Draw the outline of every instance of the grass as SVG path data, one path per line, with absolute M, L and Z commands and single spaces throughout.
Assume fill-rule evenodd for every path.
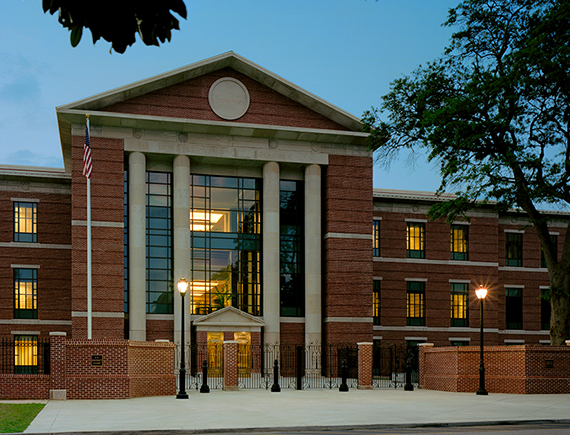
M 0 433 L 8 433 L 23 432 L 37 415 L 43 408 L 46 404 L 34 403 L 17 404 L 5 403 L 0 403 Z

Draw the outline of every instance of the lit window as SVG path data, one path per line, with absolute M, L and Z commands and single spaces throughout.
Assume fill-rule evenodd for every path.
M 407 258 L 425 258 L 425 223 L 407 222 Z
M 380 221 L 378 220 L 374 220 L 373 223 L 373 256 L 376 257 L 380 257 Z
M 425 326 L 425 304 L 424 300 L 425 296 L 425 282 L 407 282 L 407 326 Z
M 14 288 L 15 304 L 14 317 L 18 318 L 37 319 L 37 269 L 14 269 Z
M 15 336 L 14 345 L 15 355 L 15 359 L 14 363 L 15 367 L 15 374 L 35 374 L 38 372 L 37 357 L 37 346 L 38 348 L 37 336 Z
M 451 260 L 468 260 L 468 226 L 464 225 L 451 225 Z
M 380 280 L 374 280 L 373 283 L 373 324 L 376 325 L 380 325 Z
M 451 283 L 451 327 L 468 327 L 468 284 L 464 283 Z
M 18 202 L 14 202 L 14 241 L 19 242 L 37 242 L 37 203 Z
M 506 239 L 506 266 L 522 267 L 522 233 L 509 233 L 505 233 Z
M 522 288 L 506 288 L 506 329 L 522 329 Z

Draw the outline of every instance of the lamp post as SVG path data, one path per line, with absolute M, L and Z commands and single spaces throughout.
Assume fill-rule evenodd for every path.
M 186 292 L 188 288 L 188 281 L 181 277 L 177 284 L 178 289 L 181 295 L 182 300 L 181 305 L 182 312 L 181 313 L 181 358 L 179 374 L 179 391 L 176 397 L 178 399 L 188 399 L 188 395 L 185 390 L 185 373 L 186 375 L 184 350 L 185 344 L 184 331 L 185 327 L 184 312 L 184 297 Z
M 485 375 L 484 360 L 483 321 L 483 302 L 487 294 L 487 289 L 482 285 L 475 291 L 476 295 L 480 302 L 480 356 L 479 379 L 479 389 L 475 395 L 489 395 L 485 388 Z

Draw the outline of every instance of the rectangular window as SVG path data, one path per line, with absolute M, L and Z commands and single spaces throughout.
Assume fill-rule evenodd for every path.
M 380 325 L 380 285 L 381 281 L 379 280 L 373 280 L 373 324 L 376 325 Z
M 409 222 L 407 224 L 407 258 L 425 258 L 425 223 Z
M 407 326 L 425 326 L 425 304 L 424 300 L 425 296 L 425 282 L 407 282 Z
M 451 260 L 459 260 L 468 261 L 468 225 L 455 225 L 451 225 Z
M 519 330 L 522 329 L 522 288 L 506 288 L 506 329 L 515 329 Z
M 551 307 L 550 300 L 550 289 L 541 289 L 541 330 L 549 330 L 550 328 Z
M 373 223 L 373 256 L 376 257 L 380 257 L 380 220 L 374 220 Z
M 37 353 L 38 345 L 37 336 L 14 336 L 14 350 L 15 354 L 14 369 L 15 374 L 38 374 Z
M 468 297 L 468 283 L 451 283 L 451 327 L 468 327 L 468 308 L 469 304 Z
M 522 267 L 522 241 L 523 233 L 512 233 L 508 232 L 505 233 L 506 243 L 506 266 Z
M 555 253 L 557 254 L 558 239 L 557 235 L 555 235 L 551 234 L 550 237 L 555 249 Z M 547 268 L 546 260 L 545 259 L 544 252 L 541 247 L 541 267 L 543 268 Z M 556 254 L 554 260 L 557 261 L 557 256 Z
M 13 269 L 14 277 L 14 294 L 15 298 L 14 313 L 14 318 L 19 319 L 38 319 L 37 306 L 37 269 Z
M 37 242 L 37 203 L 19 202 L 14 202 L 14 242 Z

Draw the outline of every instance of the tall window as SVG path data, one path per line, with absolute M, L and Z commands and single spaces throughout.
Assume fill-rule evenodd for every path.
M 37 203 L 21 202 L 14 202 L 14 241 L 19 242 L 37 242 Z
M 173 314 L 173 275 L 172 252 L 172 173 L 146 172 L 146 179 L 146 297 L 146 312 L 154 314 Z
M 419 282 L 409 281 L 407 284 L 407 326 L 425 326 L 425 282 Z
M 551 307 L 550 300 L 550 289 L 541 289 L 541 330 L 549 330 L 550 328 Z
M 196 314 L 206 314 L 227 306 L 233 306 L 252 315 L 261 315 L 261 180 L 249 178 L 192 175 L 190 224 L 191 236 L 191 264 L 192 278 L 189 289 L 191 297 L 191 313 Z
M 462 225 L 452 224 L 451 227 L 451 260 L 468 260 L 468 225 Z
M 451 283 L 451 327 L 468 327 L 468 308 L 469 304 L 468 297 L 468 283 Z
M 373 256 L 376 257 L 380 257 L 380 220 L 374 220 L 373 223 Z
M 380 288 L 381 280 L 373 280 L 373 325 L 381 325 L 380 310 Z
M 13 269 L 14 273 L 14 289 L 15 301 L 14 318 L 27 319 L 38 319 L 37 306 L 37 269 Z
M 506 288 L 506 329 L 522 329 L 522 288 Z
M 506 243 L 506 266 L 522 267 L 522 241 L 523 233 L 512 233 L 508 232 L 505 233 Z
M 558 239 L 557 235 L 555 235 L 551 234 L 550 237 L 551 241 L 554 246 L 555 250 L 555 256 L 554 260 L 557 261 L 557 253 Z M 544 254 L 544 252 L 541 247 L 541 267 L 543 268 L 547 268 L 546 260 Z
M 15 360 L 14 359 L 15 374 L 38 374 L 37 354 L 38 344 L 37 336 L 20 336 L 16 335 L 14 338 L 14 342 Z
M 409 222 L 407 224 L 407 258 L 425 258 L 425 223 Z
M 295 316 L 300 317 L 304 316 L 305 300 L 304 253 L 304 183 L 300 181 L 290 181 L 280 180 L 280 310 L 281 316 Z

